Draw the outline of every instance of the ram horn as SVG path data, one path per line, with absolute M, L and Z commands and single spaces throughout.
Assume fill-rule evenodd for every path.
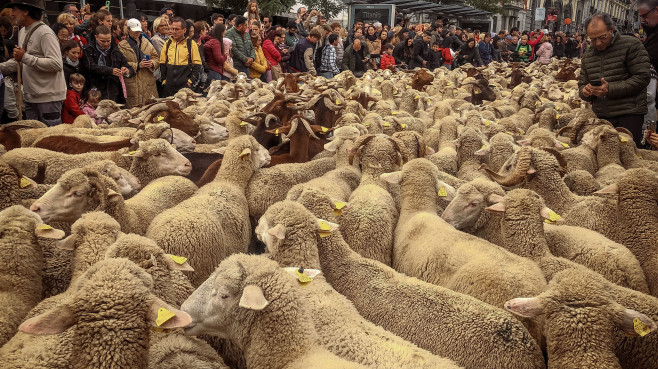
M 292 118 L 291 118 L 290 122 L 291 128 L 288 134 L 282 136 L 289 138 L 295 133 L 298 128 L 299 123 L 299 119 L 301 119 L 302 118 L 298 115 L 297 115 Z
M 360 156 L 362 148 L 370 142 L 375 136 L 376 135 L 363 135 L 365 136 L 361 136 L 355 140 L 354 144 L 350 151 L 349 156 L 349 164 L 353 166 L 353 161 L 355 157 L 356 156 Z
M 271 127 L 270 126 L 270 123 L 273 119 L 275 122 L 281 123 L 281 122 L 280 118 L 273 114 L 268 114 L 266 115 L 264 123 L 267 128 Z
M 486 167 L 482 168 L 490 175 L 493 180 L 502 186 L 507 186 L 509 187 L 518 185 L 525 177 L 530 167 L 532 152 L 530 147 L 524 147 L 519 151 L 516 166 L 513 172 L 507 176 L 503 176 Z
M 157 113 L 168 109 L 166 102 L 162 102 L 156 104 L 152 106 L 147 110 L 146 111 L 144 115 L 144 121 L 147 122 L 154 113 Z
M 315 134 L 310 126 L 309 122 L 306 119 L 300 118 L 304 126 L 308 132 L 311 137 L 319 140 L 319 137 Z
M 325 106 L 333 111 L 337 111 L 344 108 L 346 106 L 342 105 L 338 105 L 334 104 L 334 103 L 329 96 L 325 96 L 324 98 L 324 102 Z
M 556 150 L 552 148 L 541 148 L 542 150 L 547 152 L 553 155 L 557 160 L 561 168 L 560 172 L 562 176 L 567 173 L 567 167 L 568 165 L 562 154 Z

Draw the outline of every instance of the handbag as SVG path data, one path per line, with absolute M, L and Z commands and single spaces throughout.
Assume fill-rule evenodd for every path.
M 271 66 L 272 80 L 278 80 L 283 75 L 283 71 L 281 66 L 282 65 L 278 64 L 275 66 Z

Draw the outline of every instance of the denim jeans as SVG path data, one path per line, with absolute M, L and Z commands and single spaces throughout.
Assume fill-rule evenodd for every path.
M 212 70 L 209 70 L 208 75 L 208 85 L 214 80 L 225 80 L 227 81 L 230 80 L 226 77 Z
M 320 71 L 319 76 L 325 77 L 327 79 L 332 79 L 334 75 L 334 73 L 332 72 L 321 72 Z

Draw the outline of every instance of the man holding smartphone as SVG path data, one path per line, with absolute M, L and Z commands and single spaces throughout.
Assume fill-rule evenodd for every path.
M 650 66 L 648 54 L 640 40 L 632 36 L 622 35 L 614 29 L 614 24 L 610 16 L 605 13 L 597 13 L 585 21 L 584 25 L 593 47 L 584 53 L 581 66 L 581 71 L 578 84 L 581 98 L 592 103 L 592 109 L 598 118 L 605 119 L 612 123 L 615 127 L 622 127 L 628 129 L 633 135 L 635 142 L 639 146 L 642 139 L 642 126 L 644 122 L 644 116 L 647 112 L 647 86 L 650 80 Z

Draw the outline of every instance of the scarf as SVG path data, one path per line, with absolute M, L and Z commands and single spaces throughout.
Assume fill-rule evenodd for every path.
M 67 64 L 72 66 L 76 68 L 79 66 L 80 62 L 79 58 L 78 60 L 74 62 L 67 56 L 66 58 L 65 56 L 65 61 Z
M 156 32 L 156 35 L 162 39 L 162 40 L 166 42 L 169 37 L 168 35 L 164 35 Z
M 143 59 L 143 55 L 144 55 L 140 48 L 140 45 L 138 45 L 136 40 L 129 36 L 127 39 L 128 44 L 129 44 L 135 53 L 137 62 L 141 61 Z M 141 39 L 141 34 L 140 37 Z
M 99 45 L 97 44 L 96 43 L 96 48 L 99 52 L 98 66 L 104 67 L 107 66 L 106 61 L 107 56 L 108 56 L 111 49 L 111 47 L 106 50 L 101 49 Z
M 369 41 L 373 42 L 377 40 L 379 35 L 375 32 L 376 33 L 372 35 L 366 34 L 365 36 Z

